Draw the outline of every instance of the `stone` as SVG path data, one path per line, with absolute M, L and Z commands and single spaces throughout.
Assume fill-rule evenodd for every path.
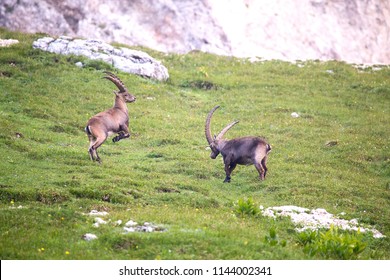
M 12 45 L 15 44 L 19 43 L 19 41 L 15 39 L 0 39 L 0 47 L 7 47 Z
M 168 69 L 158 61 L 153 58 L 146 53 L 141 51 L 133 50 L 124 47 L 116 48 L 111 45 L 99 40 L 95 40 L 89 39 L 85 40 L 72 38 L 67 36 L 62 36 L 56 39 L 49 37 L 40 38 L 33 42 L 33 48 L 39 49 L 50 52 L 65 55 L 77 55 L 84 56 L 90 59 L 103 61 L 124 72 L 125 72 L 161 81 L 166 81 L 169 77 Z M 83 66 L 78 63 L 78 67 Z
M 127 227 L 133 227 L 137 225 L 139 223 L 132 221 L 134 220 L 130 220 L 124 225 Z
M 371 227 L 365 227 L 359 224 L 357 219 L 353 219 L 349 220 L 341 219 L 326 211 L 326 209 L 320 208 L 309 210 L 309 209 L 291 205 L 281 206 L 269 207 L 261 210 L 263 216 L 276 219 L 278 217 L 290 217 L 291 221 L 298 227 L 295 228 L 297 232 L 300 232 L 308 230 L 313 231 L 323 228 L 328 229 L 332 226 L 340 228 L 344 230 L 366 232 L 371 232 L 374 238 L 384 238 L 385 236 L 377 230 Z
M 88 215 L 93 216 L 104 216 L 108 215 L 108 212 L 104 211 L 91 210 L 88 214 Z
M 292 112 L 294 113 L 291 113 L 291 117 L 296 118 L 300 117 L 298 116 L 300 115 L 296 112 Z
M 90 241 L 98 238 L 95 234 L 87 233 L 83 235 L 82 238 L 87 241 Z

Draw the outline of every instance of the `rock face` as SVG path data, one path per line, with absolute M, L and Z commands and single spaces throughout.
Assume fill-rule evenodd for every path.
M 232 55 L 241 57 L 256 56 L 268 59 L 294 60 L 299 59 L 334 59 L 357 63 L 375 63 L 390 64 L 390 1 L 382 0 L 290 0 L 197 0 L 114 0 L 110 1 L 100 0 L 2 0 L 0 6 L 0 26 L 27 32 L 44 32 L 54 36 L 64 35 L 98 39 L 108 42 L 114 41 L 131 45 L 141 45 L 165 52 L 185 53 L 192 50 L 197 50 L 224 55 Z
M 108 44 L 98 40 L 90 40 L 74 39 L 70 37 L 62 36 L 56 39 L 50 37 L 46 37 L 36 40 L 32 47 L 59 54 L 67 55 L 72 54 L 85 56 L 91 59 L 101 60 L 123 71 L 141 76 L 163 81 L 167 80 L 169 76 L 167 68 L 144 52 L 133 50 L 126 48 L 115 48 Z

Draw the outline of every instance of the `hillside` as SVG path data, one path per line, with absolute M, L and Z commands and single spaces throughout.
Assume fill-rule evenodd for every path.
M 232 55 L 238 57 L 248 57 L 255 56 L 267 59 L 279 59 L 288 61 L 313 59 L 330 60 L 341 60 L 353 63 L 378 64 L 390 64 L 390 54 L 387 47 L 390 43 L 390 2 L 382 0 L 351 0 L 345 1 L 323 0 L 255 0 L 200 0 L 196 1 L 168 0 L 119 1 L 94 0 L 7 0 L 0 2 L 0 26 L 13 30 L 35 33 L 42 32 L 55 36 L 68 35 L 68 36 L 98 39 L 107 42 L 119 42 L 134 46 L 143 46 L 164 52 L 185 53 L 195 50 L 222 55 Z
M 29 35 L 0 29 L 0 39 L 18 39 L 21 43 L 0 49 L 0 203 L 0 259 L 330 259 L 390 259 L 390 211 L 390 148 L 390 69 L 370 67 L 364 69 L 341 62 L 304 61 L 289 63 L 276 60 L 253 62 L 247 60 L 195 52 L 184 55 L 165 54 L 143 49 L 168 67 L 170 79 L 163 83 L 116 71 L 102 62 L 85 61 L 82 57 L 56 55 L 33 49 L 32 42 L 42 35 Z M 239 166 L 233 171 L 231 183 L 224 184 L 223 164 L 220 156 L 215 160 L 210 159 L 204 132 L 204 124 L 208 111 L 216 105 L 221 105 L 212 120 L 212 130 L 215 134 L 233 120 L 241 121 L 226 134 L 227 138 L 249 135 L 265 136 L 273 147 L 268 162 L 269 172 L 265 181 L 260 182 L 254 166 Z M 84 126 L 91 116 L 112 106 L 114 85 L 102 78 L 104 70 L 115 71 L 138 100 L 129 105 L 131 138 L 114 143 L 109 139 L 100 149 L 101 164 L 90 161 Z M 345 219 L 357 219 L 363 226 L 375 228 L 388 237 L 375 239 L 368 233 L 323 231 L 324 237 L 306 237 L 298 234 L 288 217 L 274 219 L 261 215 L 260 205 L 264 207 L 294 205 L 311 209 L 322 208 Z M 310 250 L 318 238 L 325 238 L 353 246 L 329 250 Z M 123 225 L 131 220 L 139 225 L 149 225 L 155 232 L 130 232 L 125 235 Z M 94 227 L 100 220 L 89 214 L 93 210 L 109 213 L 99 218 L 109 223 Z M 82 239 L 89 232 L 98 238 L 90 241 Z M 74 65 L 81 60 L 87 67 L 79 68 Z

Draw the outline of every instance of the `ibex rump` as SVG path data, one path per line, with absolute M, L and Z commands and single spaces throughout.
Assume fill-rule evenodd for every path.
M 109 72 L 104 72 L 108 75 L 103 77 L 114 83 L 120 91 L 114 91 L 115 96 L 115 102 L 113 107 L 92 117 L 88 122 L 85 130 L 88 136 L 90 142 L 89 153 L 91 160 L 96 160 L 100 163 L 100 157 L 98 156 L 97 149 L 104 143 L 108 136 L 117 133 L 119 134 L 113 138 L 113 142 L 117 142 L 122 139 L 130 137 L 128 125 L 129 125 L 128 109 L 126 103 L 134 102 L 137 98 L 129 93 L 121 80 L 113 74 Z
M 260 180 L 264 180 L 268 169 L 266 165 L 268 153 L 271 151 L 271 147 L 264 138 L 249 136 L 228 140 L 222 139 L 225 133 L 239 121 L 235 121 L 226 126 L 217 136 L 212 137 L 210 126 L 211 119 L 214 111 L 220 107 L 216 105 L 209 113 L 206 119 L 205 132 L 207 140 L 211 149 L 210 157 L 214 159 L 221 153 L 224 161 L 226 177 L 224 182 L 230 182 L 231 178 L 231 174 L 237 165 L 255 165 L 260 177 Z

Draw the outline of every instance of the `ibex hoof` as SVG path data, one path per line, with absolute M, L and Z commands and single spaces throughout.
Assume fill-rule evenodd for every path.
M 117 136 L 112 139 L 112 140 L 114 143 L 119 141 L 121 139 L 119 138 L 121 137 Z
M 225 183 L 230 183 L 231 179 L 232 178 L 229 177 L 225 178 L 226 179 L 222 182 Z

